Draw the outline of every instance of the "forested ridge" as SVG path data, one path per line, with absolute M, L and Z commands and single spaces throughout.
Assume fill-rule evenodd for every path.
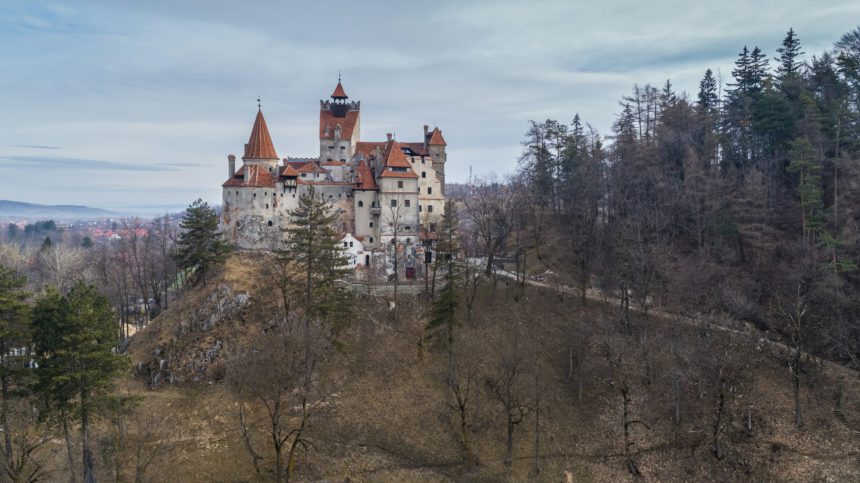
M 781 337 L 796 347 L 858 368 L 860 324 L 858 219 L 860 215 L 860 33 L 859 28 L 842 36 L 831 51 L 807 57 L 797 34 L 790 29 L 772 57 L 758 47 L 742 47 L 726 85 L 721 85 L 711 69 L 705 71 L 696 96 L 676 92 L 669 80 L 662 87 L 637 86 L 619 102 L 621 109 L 610 136 L 603 137 L 576 114 L 570 124 L 555 120 L 530 123 L 518 173 L 499 189 L 520 191 L 518 206 L 531 206 L 522 216 L 523 223 L 543 225 L 530 227 L 533 243 L 523 242 L 520 254 L 551 236 L 556 254 L 537 252 L 540 258 L 558 258 L 550 265 L 576 279 L 583 292 L 590 285 L 631 297 L 641 305 L 668 304 L 679 310 L 697 312 L 722 311 Z

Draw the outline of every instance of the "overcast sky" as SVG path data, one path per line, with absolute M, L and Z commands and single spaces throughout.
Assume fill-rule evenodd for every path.
M 694 94 L 706 67 L 720 72 L 728 82 L 733 59 L 744 45 L 758 45 L 772 57 L 789 27 L 797 31 L 807 56 L 820 54 L 860 21 L 858 0 L 698 1 L 465 1 L 239 1 L 119 0 L 54 2 L 2 0 L 0 12 L 0 198 L 48 204 L 82 204 L 119 210 L 184 206 L 198 196 L 220 204 L 220 185 L 226 177 L 226 155 L 241 154 L 251 128 L 259 95 L 279 156 L 317 156 L 318 100 L 329 96 L 341 70 L 348 95 L 362 101 L 362 135 L 364 140 L 381 140 L 391 130 L 403 141 L 420 140 L 423 123 L 440 126 L 448 143 L 448 180 L 465 181 L 469 171 L 507 173 L 514 169 L 528 121 L 552 118 L 569 121 L 577 112 L 603 134 L 608 134 L 620 100 L 636 83 L 661 85 L 669 77 L 678 90 Z

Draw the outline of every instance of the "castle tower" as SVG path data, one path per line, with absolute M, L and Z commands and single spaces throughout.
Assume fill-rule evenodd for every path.
M 272 176 L 277 176 L 279 158 L 276 152 L 264 117 L 260 109 L 259 109 L 248 141 L 245 145 L 245 152 L 242 158 L 243 159 L 245 175 L 247 180 L 249 166 L 254 165 L 259 165 L 267 170 Z
M 428 131 L 428 126 L 424 126 L 425 145 L 427 145 L 432 161 L 432 166 L 440 183 L 440 188 L 444 196 L 445 192 L 445 175 L 446 147 L 447 144 L 442 136 L 442 132 L 438 127 L 434 127 L 433 131 Z
M 331 100 L 320 100 L 320 127 L 319 131 L 320 147 L 320 162 L 346 162 L 350 161 L 355 150 L 355 146 L 360 138 L 360 101 L 349 101 L 340 79 L 337 84 L 331 96 Z

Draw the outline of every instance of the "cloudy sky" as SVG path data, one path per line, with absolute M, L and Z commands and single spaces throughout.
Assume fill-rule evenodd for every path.
M 172 0 L 55 2 L 2 0 L 0 12 L 0 199 L 54 204 L 67 202 L 122 210 L 159 209 L 186 205 L 197 196 L 219 204 L 227 153 L 241 154 L 252 125 L 258 94 L 280 156 L 317 156 L 318 100 L 329 96 L 341 70 L 348 95 L 362 101 L 362 135 L 367 140 L 382 139 L 391 130 L 402 140 L 420 140 L 423 123 L 442 128 L 449 148 L 448 179 L 464 181 L 469 173 L 508 172 L 514 169 L 529 119 L 571 119 L 576 111 L 603 134 L 608 134 L 621 97 L 636 84 L 661 84 L 669 77 L 677 88 L 695 94 L 698 81 L 709 66 L 727 81 L 735 55 L 745 45 L 758 45 L 772 56 L 790 26 L 796 30 L 808 55 L 820 54 L 860 20 L 860 3 L 855 0 L 727 0 L 704 2 L 667 0 L 637 1 L 396 1 Z

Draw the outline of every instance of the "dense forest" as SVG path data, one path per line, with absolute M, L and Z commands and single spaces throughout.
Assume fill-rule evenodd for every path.
M 642 306 L 668 304 L 682 311 L 724 311 L 788 341 L 800 352 L 807 351 L 860 368 L 860 304 L 858 285 L 860 192 L 860 28 L 842 36 L 831 52 L 806 57 L 797 34 L 791 29 L 772 58 L 761 49 L 744 47 L 737 57 L 730 82 L 722 86 L 710 69 L 705 71 L 695 98 L 675 92 L 669 80 L 662 87 L 638 86 L 621 100 L 612 135 L 605 139 L 576 114 L 570 124 L 555 120 L 532 123 L 525 140 L 520 170 L 505 187 L 488 181 L 481 182 L 525 198 L 513 203 L 528 208 L 519 221 L 535 240 L 551 237 L 557 252 L 556 268 L 575 275 L 583 294 L 589 285 L 614 290 Z

